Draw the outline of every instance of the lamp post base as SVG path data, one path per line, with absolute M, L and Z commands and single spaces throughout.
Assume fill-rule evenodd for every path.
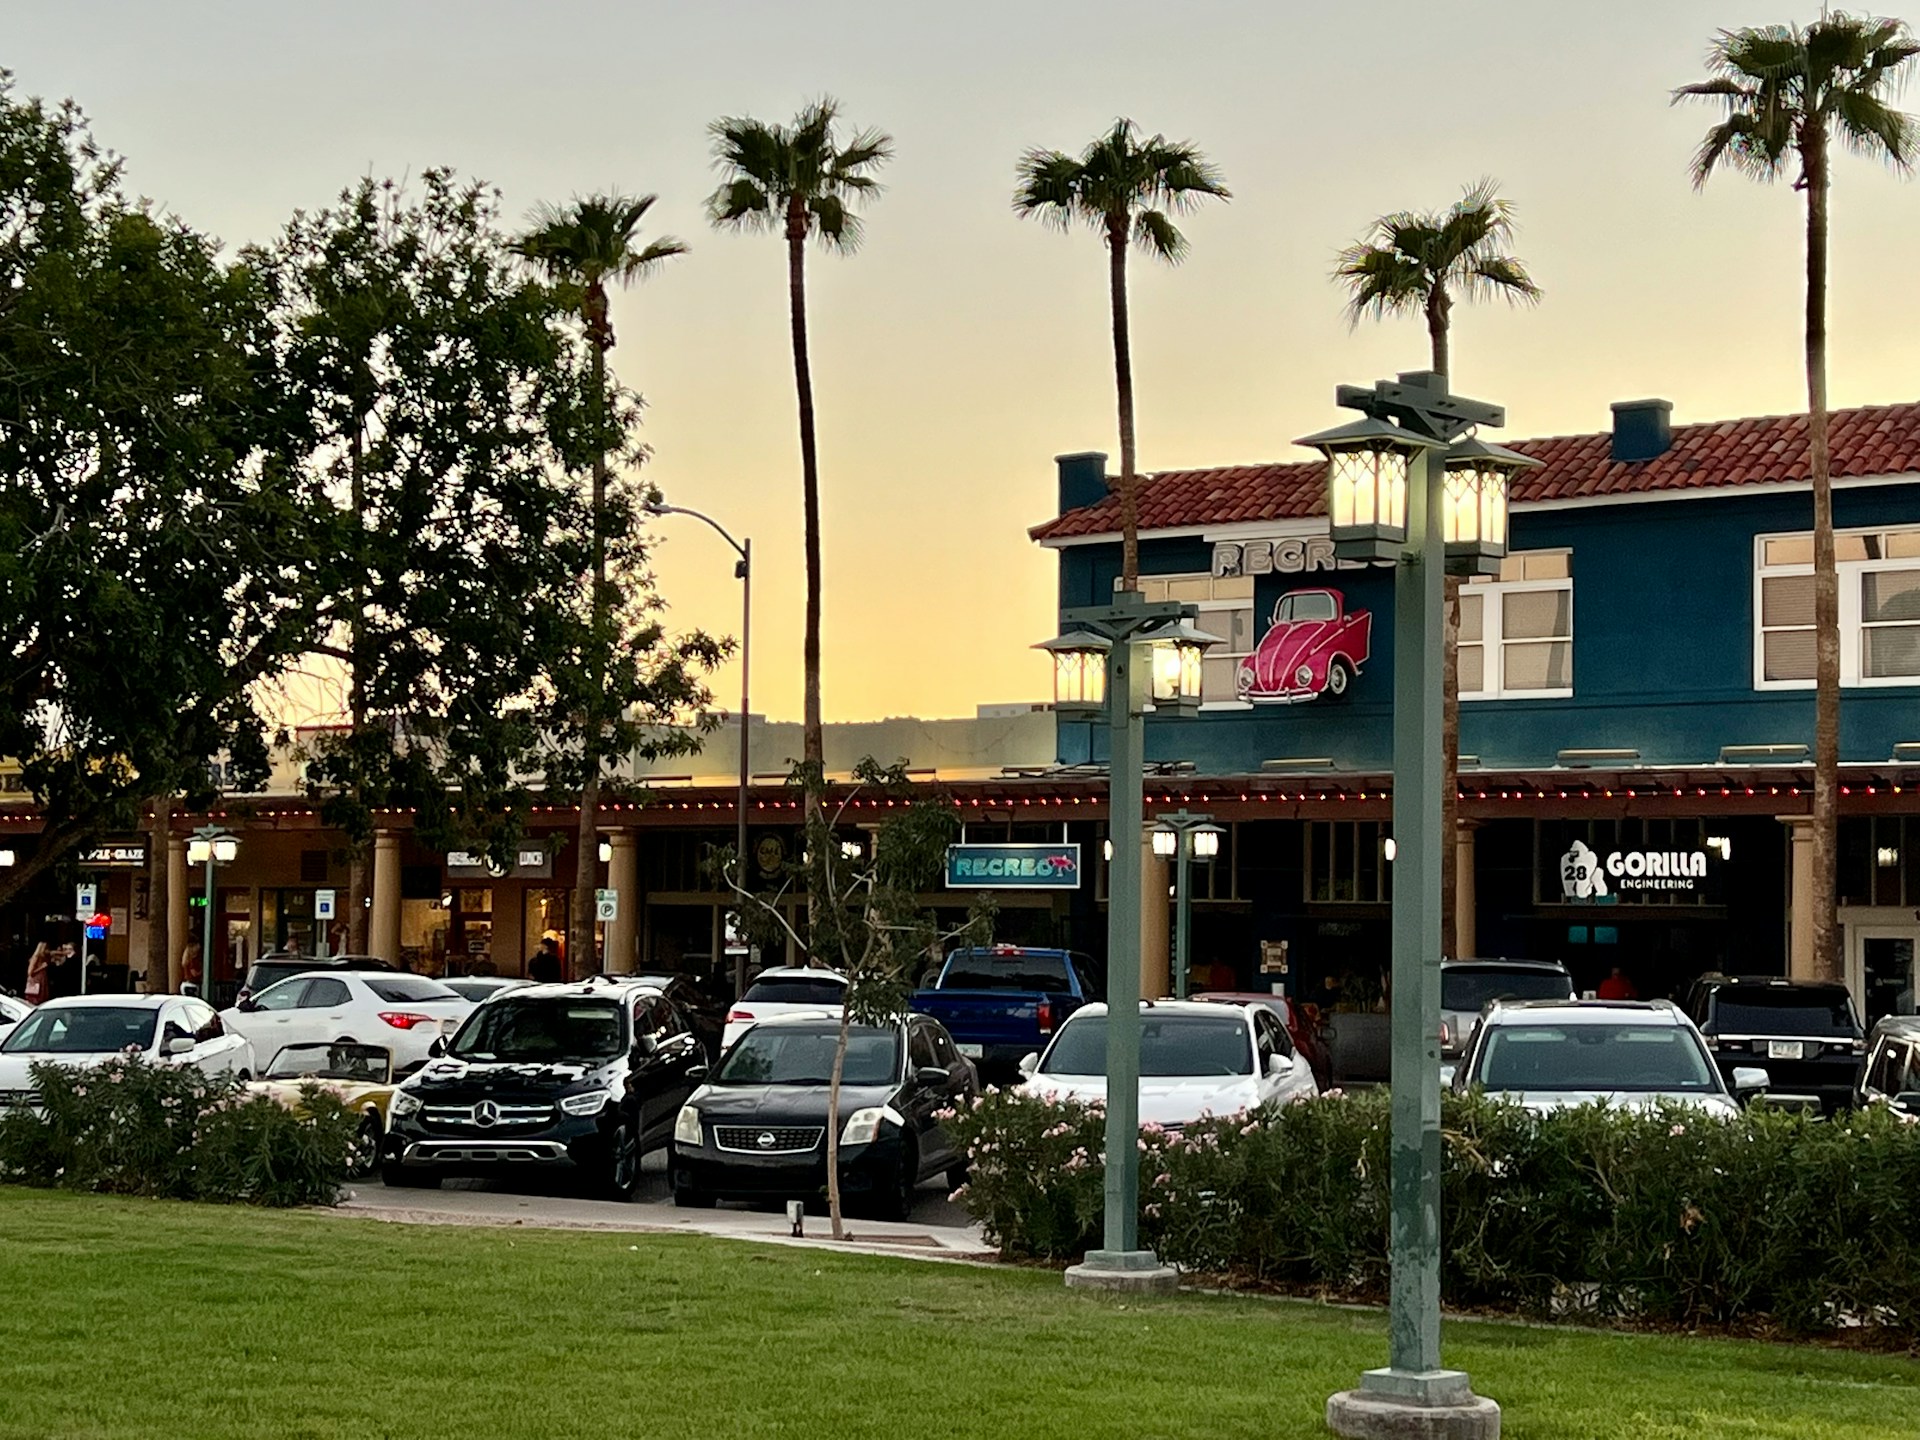
M 1064 1276 L 1067 1287 L 1131 1293 L 1170 1293 L 1178 1289 L 1179 1273 L 1174 1267 L 1163 1265 L 1154 1251 L 1116 1251 L 1094 1250 L 1087 1252 L 1082 1263 L 1068 1268 Z
M 1384 1369 L 1364 1373 L 1359 1388 L 1334 1394 L 1327 1402 L 1327 1426 L 1334 1434 L 1354 1440 L 1499 1440 L 1501 1411 L 1495 1401 L 1472 1393 L 1465 1372 L 1448 1370 L 1413 1372 Z

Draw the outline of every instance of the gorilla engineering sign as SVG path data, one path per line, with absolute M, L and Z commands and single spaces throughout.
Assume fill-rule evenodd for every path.
M 1559 861 L 1563 899 L 1570 901 L 1608 901 L 1628 892 L 1667 891 L 1696 891 L 1707 876 L 1708 850 L 1666 851 L 1610 851 L 1603 856 L 1578 839 Z

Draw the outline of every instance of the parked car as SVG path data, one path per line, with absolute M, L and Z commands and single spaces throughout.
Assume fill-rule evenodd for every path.
M 721 1198 L 819 1197 L 826 1189 L 826 1126 L 840 1126 L 839 1164 L 843 1193 L 851 1203 L 892 1219 L 908 1218 L 920 1182 L 942 1173 L 953 1186 L 965 1179 L 965 1160 L 936 1116 L 941 1109 L 966 1105 L 977 1091 L 977 1080 L 944 1028 L 929 1017 L 910 1015 L 892 1026 L 850 1028 L 837 1113 L 828 1115 L 828 1088 L 839 1023 L 829 1017 L 792 1015 L 762 1020 L 744 1032 L 677 1115 L 669 1159 L 675 1202 L 681 1206 L 708 1207 Z
M 350 1043 L 301 1043 L 284 1047 L 267 1062 L 262 1078 L 248 1083 L 248 1091 L 263 1095 L 296 1112 L 301 1109 L 308 1086 L 317 1086 L 363 1116 L 348 1177 L 356 1178 L 371 1172 L 377 1164 L 390 1098 L 394 1090 L 392 1053 L 383 1047 Z
M 1467 958 L 1441 962 L 1441 1022 L 1440 1045 L 1443 1084 L 1451 1082 L 1452 1073 L 1484 1008 L 1494 1000 L 1577 999 L 1573 980 L 1565 966 L 1557 961 Z
M 379 1043 L 392 1051 L 396 1069 L 403 1073 L 425 1062 L 433 1042 L 454 1032 L 475 1006 L 439 981 L 407 973 L 337 970 L 299 974 L 281 981 L 221 1013 L 226 1025 L 251 1039 L 257 1053 L 272 1056 L 288 1045 L 312 1043 Z
M 1232 1114 L 1264 1104 L 1312 1097 L 1319 1092 L 1309 1065 L 1287 1045 L 1285 1030 L 1267 1007 L 1190 1001 L 1141 1001 L 1139 1119 L 1177 1129 L 1207 1114 Z M 1108 1006 L 1097 1003 L 1082 1007 L 1064 1024 L 1043 1055 L 1024 1057 L 1020 1067 L 1028 1090 L 1084 1100 L 1105 1098 Z
M 701 1042 L 709 1062 L 717 1059 L 724 1047 L 723 1040 L 728 1005 L 714 1001 L 692 978 L 679 973 L 658 972 L 628 976 L 634 983 L 653 986 L 666 996 L 686 1019 Z
M 1279 1018 L 1287 1043 L 1308 1063 L 1318 1087 L 1323 1090 L 1331 1087 L 1331 1065 L 1328 1050 L 1321 1035 L 1317 1007 L 1304 1006 L 1284 993 L 1256 992 L 1204 992 L 1190 997 L 1197 1002 L 1223 1004 L 1242 1004 L 1264 1008 Z
M 1278 599 L 1267 631 L 1249 657 L 1241 661 L 1236 671 L 1236 691 L 1244 701 L 1289 703 L 1312 700 L 1324 694 L 1336 699 L 1344 696 L 1351 682 L 1370 658 L 1371 612 L 1348 610 L 1342 591 L 1318 588 L 1289 592 Z
M 1770 1094 L 1777 1099 L 1785 1092 L 1816 1096 L 1823 1112 L 1831 1114 L 1853 1103 L 1867 1044 L 1847 988 L 1838 982 L 1803 981 L 1777 977 L 1708 976 L 1693 985 L 1688 1009 L 1725 1077 L 1737 1066 L 1758 1066 L 1766 1070 Z
M 477 976 L 439 976 L 439 982 L 462 997 L 476 1004 L 482 1003 L 499 994 L 528 985 L 533 982 L 517 977 Z
M 0 1039 L 4 1039 L 16 1024 L 30 1014 L 34 1007 L 24 1000 L 11 995 L 0 994 Z
M 1600 1101 L 1627 1107 L 1647 1107 L 1662 1101 L 1686 1102 L 1715 1113 L 1734 1114 L 1738 1102 L 1765 1092 L 1768 1078 L 1762 1069 L 1741 1067 L 1724 1081 L 1693 1022 L 1670 1001 L 1493 1001 L 1483 1013 L 1452 1082 L 1459 1092 L 1476 1088 L 1507 1096 L 1538 1112 Z
M 938 1020 L 952 1036 L 961 1055 L 974 1061 L 982 1077 L 990 1081 L 1016 1079 L 1020 1057 L 1042 1049 L 1072 1014 L 1103 993 L 1099 974 L 1089 957 L 1062 949 L 999 946 L 957 949 L 948 955 L 932 986 L 912 995 L 909 1008 Z
M 1854 1097 L 1857 1104 L 1884 1102 L 1909 1113 L 1920 1113 L 1920 1015 L 1890 1015 L 1877 1022 L 1869 1038 Z
M 557 1170 L 579 1175 L 607 1198 L 632 1199 L 643 1154 L 667 1143 L 679 1108 L 693 1090 L 701 1049 L 685 1020 L 657 990 L 597 976 L 585 982 L 529 985 L 504 993 L 475 1008 L 437 1056 L 400 1085 L 389 1106 L 389 1128 L 382 1152 L 382 1177 L 388 1185 L 436 1185 L 447 1175 L 508 1175 Z
M 321 957 L 285 952 L 269 952 L 258 959 L 249 969 L 236 995 L 236 1000 L 244 1000 L 291 976 L 322 970 L 355 970 L 396 971 L 397 967 L 382 959 L 365 955 L 340 955 Z
M 848 980 L 837 972 L 815 967 L 770 967 L 761 971 L 742 997 L 726 1013 L 720 1049 L 730 1049 L 736 1039 L 754 1023 L 783 1014 L 826 1011 L 837 1014 L 843 1004 Z
M 244 1036 L 227 1029 L 209 1004 L 191 996 L 104 994 L 53 998 L 39 1005 L 0 1041 L 0 1103 L 34 1103 L 30 1070 L 37 1063 L 90 1067 L 132 1049 L 153 1063 L 195 1067 L 209 1074 L 233 1074 L 246 1080 L 255 1070 L 255 1052 Z

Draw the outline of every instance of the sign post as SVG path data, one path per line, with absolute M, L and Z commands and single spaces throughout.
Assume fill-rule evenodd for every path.
M 84 995 L 88 990 L 89 941 L 92 929 L 91 921 L 97 909 L 97 887 L 91 883 L 82 882 L 76 885 L 75 918 L 82 921 L 85 926 L 83 930 L 80 951 L 80 993 Z
M 619 909 L 617 889 L 602 888 L 595 891 L 596 922 L 611 923 L 617 921 Z
M 317 948 L 319 958 L 325 959 L 330 955 L 329 944 L 330 923 L 336 917 L 336 890 L 324 887 L 315 891 L 314 909 L 318 933 Z

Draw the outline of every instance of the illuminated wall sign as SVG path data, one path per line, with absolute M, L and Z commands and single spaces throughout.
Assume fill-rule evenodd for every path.
M 1078 889 L 1080 882 L 1080 846 L 1076 844 L 960 844 L 947 847 L 946 880 L 948 888 Z
M 446 870 L 449 878 L 550 878 L 552 871 L 551 855 L 543 846 L 522 845 L 517 852 L 516 863 L 509 869 L 494 865 L 484 852 L 451 851 L 446 855 Z
M 143 841 L 133 842 L 113 842 L 97 844 L 82 851 L 77 862 L 81 868 L 129 868 L 146 866 L 148 857 L 147 844 Z
M 1708 850 L 1661 851 L 1615 850 L 1602 855 L 1578 839 L 1559 861 L 1563 898 L 1570 901 L 1610 901 L 1625 893 L 1658 891 L 1697 892 L 1707 876 Z
M 1215 542 L 1212 554 L 1211 574 L 1217 578 L 1270 574 L 1293 574 L 1340 569 L 1364 568 L 1364 562 L 1335 560 L 1332 540 L 1324 535 L 1238 542 Z

